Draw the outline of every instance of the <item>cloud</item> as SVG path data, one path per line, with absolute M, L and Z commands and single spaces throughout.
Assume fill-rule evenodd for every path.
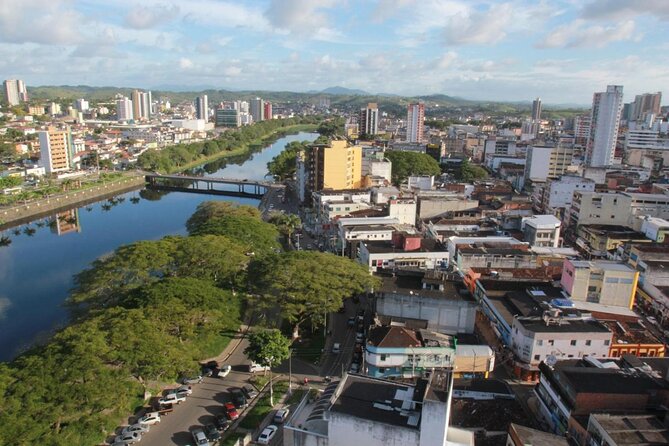
M 458 13 L 447 18 L 445 27 L 443 33 L 446 43 L 451 44 L 490 44 L 499 42 L 507 36 L 508 29 L 514 20 L 514 9 L 511 4 L 507 3 L 491 6 L 488 10 L 482 11 L 470 11 Z
M 607 26 L 597 25 L 590 25 L 585 21 L 581 19 L 576 19 L 570 23 L 558 27 L 552 31 L 541 41 L 536 46 L 539 48 L 569 48 L 592 47 L 600 48 L 614 42 L 634 40 L 638 40 L 641 36 L 640 32 L 636 32 L 635 22 L 630 20 Z
M 155 5 L 150 7 L 146 6 L 139 6 L 130 10 L 125 17 L 125 24 L 129 27 L 135 29 L 148 29 L 163 24 L 172 20 L 179 14 L 179 8 L 175 5 L 168 6 L 166 5 Z
M 458 58 L 457 52 L 449 51 L 434 61 L 433 66 L 438 69 L 443 70 L 450 68 L 453 64 Z
M 83 41 L 83 37 L 78 31 L 87 25 L 87 20 L 79 13 L 69 7 L 70 2 L 59 0 L 24 0 L 15 2 L 4 1 L 0 2 L 0 42 L 25 43 L 30 42 L 53 45 L 68 44 L 75 44 Z
M 582 17 L 588 19 L 626 20 L 645 14 L 653 16 L 661 20 L 669 20 L 669 1 L 665 0 L 637 0 L 633 1 L 627 0 L 594 0 L 587 4 L 582 11 Z
M 183 70 L 188 70 L 192 68 L 193 68 L 194 64 L 193 61 L 187 58 L 181 58 L 179 61 L 179 67 Z
M 377 4 L 372 13 L 371 18 L 374 23 L 381 23 L 388 19 L 401 13 L 404 8 L 414 3 L 416 0 L 378 0 Z
M 242 73 L 242 69 L 239 67 L 235 66 L 232 66 L 228 67 L 223 70 L 223 74 L 226 76 L 230 76 L 232 77 L 240 75 Z
M 308 34 L 321 29 L 331 29 L 328 17 L 324 10 L 337 6 L 339 2 L 336 0 L 271 0 L 269 7 L 265 12 L 265 16 L 270 23 L 276 28 L 298 34 Z

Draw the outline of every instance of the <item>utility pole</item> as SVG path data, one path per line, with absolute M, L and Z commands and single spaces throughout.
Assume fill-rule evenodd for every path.
M 270 363 L 270 406 L 272 407 L 274 406 L 273 399 L 273 388 L 272 375 L 271 364 L 271 360 Z
M 292 349 L 289 349 L 289 385 L 288 394 L 291 395 L 292 393 Z

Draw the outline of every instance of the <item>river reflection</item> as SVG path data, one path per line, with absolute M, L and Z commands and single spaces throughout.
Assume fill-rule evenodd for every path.
M 82 207 L 73 209 L 5 231 L 0 236 L 0 360 L 6 361 L 36 342 L 46 339 L 55 329 L 67 324 L 68 315 L 63 303 L 73 286 L 73 276 L 85 268 L 96 258 L 112 252 L 119 246 L 141 240 L 154 240 L 169 235 L 185 234 L 185 222 L 200 203 L 210 200 L 223 200 L 256 206 L 259 200 L 151 190 L 144 189 L 127 193 Z M 291 141 L 313 140 L 319 135 L 311 133 L 300 133 L 281 138 L 264 150 L 255 154 L 194 169 L 192 173 L 231 178 L 262 179 L 266 172 L 266 163 Z

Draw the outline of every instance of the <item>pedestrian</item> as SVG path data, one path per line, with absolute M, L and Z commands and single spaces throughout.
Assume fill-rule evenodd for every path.
M 305 386 L 308 385 L 308 379 L 306 376 L 304 379 L 304 384 Z

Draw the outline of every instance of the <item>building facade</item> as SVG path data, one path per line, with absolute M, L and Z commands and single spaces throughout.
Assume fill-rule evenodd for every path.
M 369 103 L 366 107 L 361 109 L 359 115 L 359 133 L 369 135 L 376 135 L 378 132 L 379 115 L 379 111 L 378 107 L 376 103 Z
M 424 104 L 420 102 L 418 103 L 413 103 L 408 105 L 407 114 L 407 123 L 406 142 L 415 142 L 420 143 L 424 142 Z
M 60 130 L 54 127 L 49 127 L 48 131 L 42 131 L 38 132 L 40 144 L 40 164 L 44 167 L 47 174 L 70 170 L 73 152 L 72 145 L 72 137 L 69 129 L 64 130 Z
M 623 307 L 631 309 L 634 303 L 638 282 L 639 273 L 628 266 L 620 263 L 608 261 L 585 261 L 566 259 L 564 263 L 561 284 L 564 289 L 574 301 L 589 302 L 603 305 Z
M 591 129 L 587 144 L 586 162 L 588 166 L 597 167 L 603 167 L 613 164 L 617 139 L 623 104 L 623 86 L 609 85 L 606 92 L 599 92 L 594 94 L 591 115 Z

